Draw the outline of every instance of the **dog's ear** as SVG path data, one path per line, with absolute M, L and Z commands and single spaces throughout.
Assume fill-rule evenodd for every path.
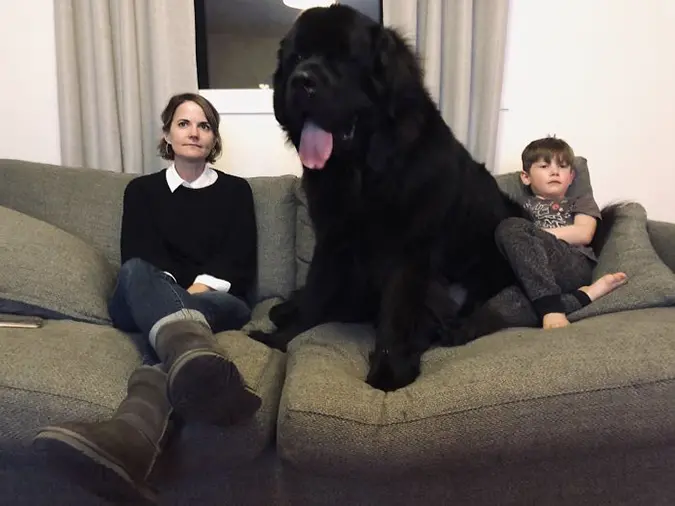
M 391 164 L 396 162 L 396 153 L 405 149 L 405 145 L 414 141 L 419 134 L 419 127 L 424 116 L 426 91 L 424 87 L 422 71 L 415 53 L 402 37 L 393 29 L 378 25 L 372 29 L 372 56 L 371 89 L 374 94 L 375 110 L 383 112 L 375 119 L 376 125 L 370 140 L 367 157 L 368 165 L 376 171 L 386 170 Z
M 386 105 L 387 110 L 392 118 L 401 118 L 400 108 L 409 104 L 411 100 L 417 97 L 424 85 L 422 79 L 422 71 L 414 51 L 401 35 L 394 29 L 378 25 L 372 29 L 372 73 L 373 87 L 381 106 Z
M 275 117 L 277 121 L 280 125 L 286 125 L 285 102 L 287 72 L 284 64 L 285 52 L 285 45 L 288 44 L 287 39 L 285 38 L 280 41 L 277 51 L 276 58 L 276 67 L 272 75 L 273 89 L 273 101 Z

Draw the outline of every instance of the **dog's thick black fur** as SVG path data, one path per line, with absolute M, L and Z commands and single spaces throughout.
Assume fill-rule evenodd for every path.
M 274 107 L 276 118 L 299 153 L 304 167 L 302 182 L 316 236 L 316 244 L 305 287 L 270 313 L 279 330 L 273 334 L 252 333 L 254 338 L 281 350 L 298 333 L 328 321 L 375 323 L 376 343 L 370 358 L 369 385 L 384 390 L 393 390 L 411 383 L 419 375 L 420 357 L 432 344 L 457 345 L 507 326 L 502 318 L 480 307 L 486 300 L 515 281 L 512 272 L 495 245 L 494 232 L 499 222 L 510 216 L 523 216 L 521 208 L 502 193 L 490 173 L 473 159 L 444 122 L 423 83 L 422 71 L 413 52 L 396 32 L 378 24 L 347 6 L 335 6 L 304 11 L 281 43 L 274 78 Z

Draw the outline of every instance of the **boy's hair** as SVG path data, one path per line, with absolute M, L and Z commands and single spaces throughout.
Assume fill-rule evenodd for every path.
M 564 140 L 554 137 L 548 137 L 538 139 L 531 142 L 526 146 L 521 155 L 523 170 L 529 173 L 533 164 L 542 159 L 549 164 L 554 158 L 559 165 L 566 164 L 572 167 L 575 155 L 571 147 Z

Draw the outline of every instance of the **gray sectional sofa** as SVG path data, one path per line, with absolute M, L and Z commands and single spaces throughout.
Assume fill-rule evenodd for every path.
M 153 475 L 163 505 L 505 505 L 675 505 L 675 224 L 649 221 L 638 203 L 623 206 L 601 252 L 597 275 L 621 268 L 629 274 L 630 283 L 572 316 L 572 326 L 550 332 L 525 327 L 506 330 L 457 348 L 431 350 L 424 356 L 422 375 L 409 387 L 386 394 L 364 384 L 373 329 L 361 325 L 327 324 L 295 338 L 286 354 L 271 350 L 238 331 L 217 335 L 247 381 L 264 400 L 256 417 L 236 427 L 184 426 L 171 443 Z M 125 394 L 126 380 L 141 359 L 134 338 L 110 327 L 104 302 L 112 290 L 119 261 L 118 240 L 123 189 L 132 176 L 0 159 L 0 310 L 50 311 L 41 329 L 0 329 L 0 505 L 93 505 L 106 503 L 51 474 L 29 444 L 38 427 L 76 418 L 94 420 L 109 416 Z M 312 252 L 312 232 L 296 177 L 252 177 L 259 233 L 259 273 L 254 298 L 257 304 L 251 327 L 269 326 L 265 311 L 303 281 Z M 515 173 L 497 177 L 505 191 L 521 191 Z M 579 184 L 589 181 L 585 160 L 578 158 Z

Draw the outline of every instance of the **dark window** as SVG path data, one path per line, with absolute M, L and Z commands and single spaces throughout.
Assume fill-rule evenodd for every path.
M 276 53 L 280 39 L 284 36 L 301 11 L 285 6 L 282 0 L 194 0 L 195 8 L 196 42 L 198 80 L 200 89 L 245 89 L 271 87 L 271 77 L 276 65 Z M 382 0 L 339 0 L 335 3 L 349 4 L 381 22 L 382 16 Z

